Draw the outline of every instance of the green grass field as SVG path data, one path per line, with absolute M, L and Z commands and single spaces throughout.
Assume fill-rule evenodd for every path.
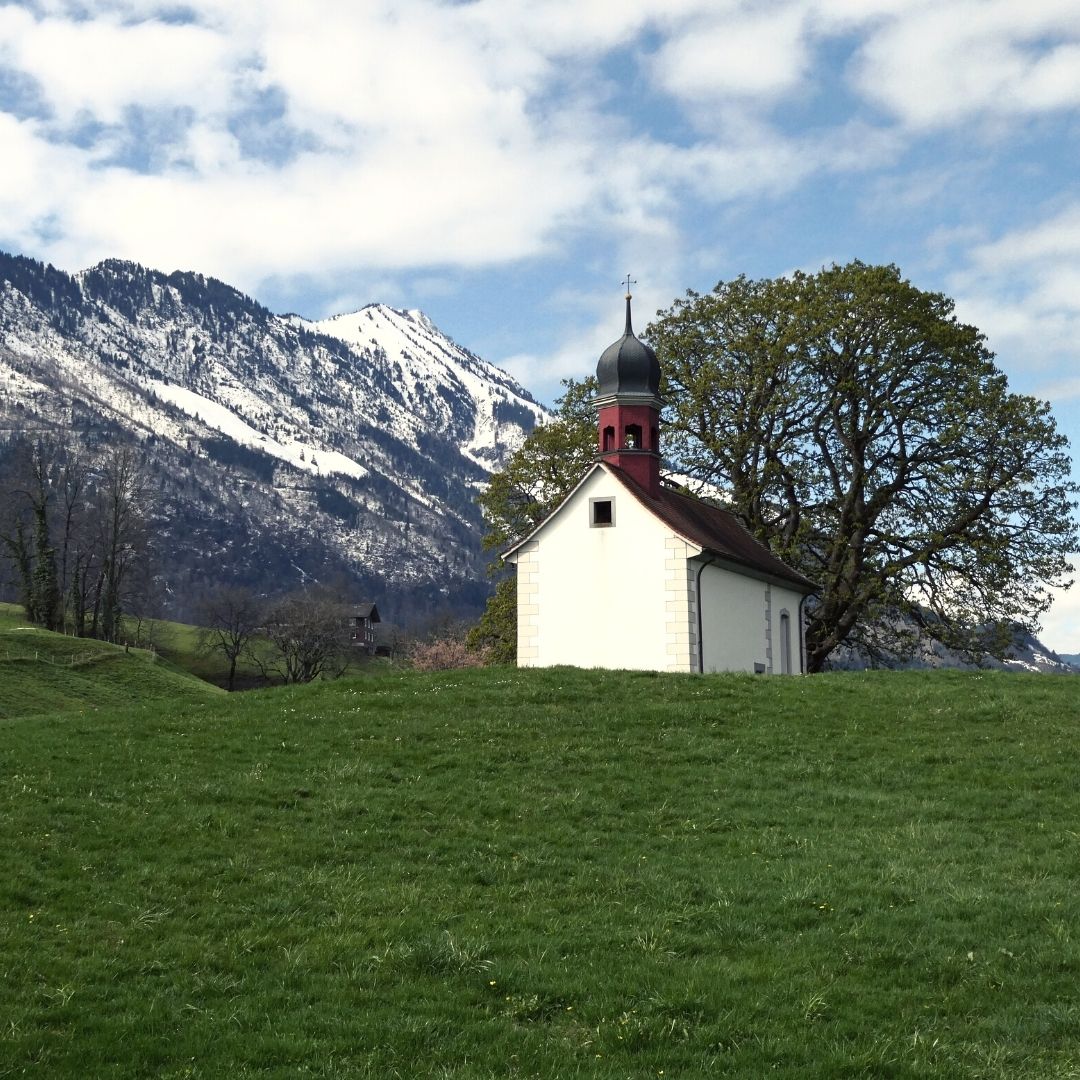
M 995 1077 L 1080 1078 L 1080 684 L 1067 678 L 990 674 L 884 673 L 796 679 L 491 670 L 430 675 L 385 672 L 341 683 L 7 721 L 0 725 L 0 893 L 0 1076 L 79 1077 Z
M 0 720 L 23 716 L 138 705 L 161 701 L 204 701 L 220 696 L 220 691 L 152 652 L 121 647 L 94 640 L 68 637 L 29 626 L 17 606 L 0 604 Z
M 0 719 L 14 715 L 32 700 L 35 710 L 47 712 L 80 705 L 123 704 L 130 700 L 168 696 L 175 692 L 205 697 L 206 688 L 161 676 L 160 671 L 170 671 L 173 676 L 184 673 L 223 689 L 228 681 L 228 663 L 219 652 L 201 650 L 198 626 L 164 620 L 140 625 L 133 619 L 126 620 L 125 636 L 133 642 L 149 637 L 155 645 L 154 651 L 133 649 L 128 653 L 158 663 L 160 670 L 144 693 L 135 698 L 124 692 L 125 676 L 132 670 L 117 662 L 111 680 L 104 676 L 104 667 L 119 654 L 113 646 L 90 639 L 80 639 L 48 634 L 29 625 L 19 605 L 0 603 Z M 237 691 L 260 687 L 281 679 L 268 678 L 250 656 L 244 655 L 238 664 L 235 683 Z M 4 669 L 5 661 L 35 659 L 35 654 L 40 662 L 81 669 L 84 677 L 37 667 L 32 677 L 25 668 Z M 384 662 L 356 656 L 348 673 L 356 675 Z M 254 645 L 270 660 L 269 650 L 261 642 Z M 92 673 L 85 667 L 89 662 L 98 665 Z

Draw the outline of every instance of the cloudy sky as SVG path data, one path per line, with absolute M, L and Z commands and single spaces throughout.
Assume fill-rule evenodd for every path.
M 960 316 L 984 329 L 1015 389 L 1045 397 L 1080 452 L 1080 0 L 143 0 L 0 0 L 0 246 L 76 271 L 109 256 L 213 274 L 277 309 L 319 318 L 376 301 L 423 309 L 454 339 L 510 370 L 544 402 L 556 397 L 560 377 L 589 374 L 601 349 L 621 332 L 621 276 L 634 274 L 638 326 L 677 296 L 737 275 L 770 276 L 852 259 L 897 263 L 915 284 L 954 296 Z M 1047 622 L 1050 644 L 1080 652 L 1080 585 Z

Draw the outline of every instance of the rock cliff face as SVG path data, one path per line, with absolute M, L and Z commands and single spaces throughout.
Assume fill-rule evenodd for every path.
M 0 252 L 0 446 L 15 431 L 44 431 L 92 446 L 119 441 L 137 446 L 159 494 L 153 511 L 157 570 L 171 614 L 186 616 L 196 595 L 220 582 L 243 582 L 276 593 L 310 580 L 339 583 L 358 598 L 374 599 L 393 618 L 407 618 L 436 610 L 472 614 L 482 605 L 486 586 L 475 492 L 546 413 L 514 379 L 446 338 L 422 313 L 375 305 L 319 323 L 274 314 L 224 283 L 192 273 L 166 274 L 111 259 L 76 276 Z

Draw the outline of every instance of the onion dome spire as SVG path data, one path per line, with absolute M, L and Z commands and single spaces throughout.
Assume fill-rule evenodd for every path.
M 639 397 L 658 398 L 661 374 L 659 362 L 653 349 L 639 340 L 634 334 L 632 326 L 631 305 L 632 295 L 629 291 L 629 279 L 626 297 L 626 322 L 623 336 L 604 350 L 597 365 L 598 399 L 628 395 Z

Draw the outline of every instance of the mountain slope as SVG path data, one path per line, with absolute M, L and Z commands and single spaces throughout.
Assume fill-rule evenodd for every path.
M 1018 624 L 1012 628 L 1011 640 L 1002 659 L 987 655 L 978 663 L 935 641 L 924 639 L 911 656 L 886 655 L 878 657 L 876 662 L 855 646 L 843 645 L 829 659 L 829 670 L 863 671 L 878 667 L 893 669 L 1000 670 L 1041 674 L 1080 674 L 1075 657 L 1059 654 L 1048 648 L 1032 633 Z
M 485 591 L 475 491 L 546 412 L 513 379 L 447 339 L 424 315 L 377 305 L 321 323 L 275 314 L 223 283 L 194 273 L 162 273 L 113 259 L 73 276 L 28 259 L 0 254 L 0 428 L 73 432 L 88 445 L 119 440 L 139 445 L 160 492 L 156 513 L 160 571 L 176 615 L 186 615 L 196 594 L 218 581 L 243 581 L 274 593 L 308 579 L 343 578 L 396 617 L 440 606 L 476 609 Z
M 357 312 L 303 325 L 317 333 L 337 338 L 360 352 L 371 349 L 391 360 L 397 388 L 401 391 L 407 409 L 415 415 L 425 417 L 429 428 L 440 428 L 448 433 L 462 454 L 487 471 L 502 464 L 508 452 L 515 447 L 521 432 L 530 430 L 543 415 L 509 375 L 448 340 L 420 310 L 401 311 L 374 303 Z

